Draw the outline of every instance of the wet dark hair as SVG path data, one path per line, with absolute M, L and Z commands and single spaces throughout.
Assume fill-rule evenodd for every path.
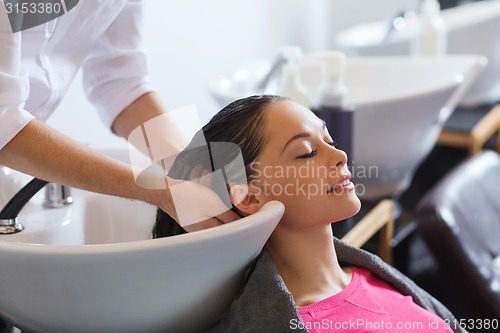
M 240 150 L 245 167 L 247 182 L 255 175 L 255 169 L 251 168 L 251 164 L 259 157 L 266 142 L 266 138 L 263 132 L 265 123 L 264 110 L 272 103 L 288 100 L 284 97 L 272 95 L 257 95 L 236 100 L 225 107 L 214 116 L 193 138 L 189 144 L 176 158 L 169 172 L 169 177 L 176 179 L 189 180 L 192 170 L 200 165 L 205 169 L 212 172 L 221 168 L 228 172 L 227 166 L 234 162 Z M 159 208 L 156 217 L 156 222 L 152 230 L 153 238 L 158 238 L 187 233 L 184 229 L 169 215 Z M 233 145 L 222 145 L 222 149 L 212 149 L 210 155 L 207 147 L 216 142 L 232 143 Z M 217 193 L 227 192 L 228 188 L 213 188 L 218 185 L 214 183 L 212 188 Z M 232 170 L 236 173 L 242 170 Z M 236 212 L 234 206 L 232 210 Z

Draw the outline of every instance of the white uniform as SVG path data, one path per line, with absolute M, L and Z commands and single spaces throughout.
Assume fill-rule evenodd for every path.
M 0 150 L 30 121 L 35 118 L 44 121 L 53 113 L 64 95 L 79 68 L 83 69 L 83 86 L 88 97 L 98 111 L 105 125 L 111 127 L 116 116 L 127 106 L 141 95 L 152 90 L 147 77 L 147 69 L 144 52 L 141 48 L 141 40 L 142 0 L 81 0 L 73 9 L 61 16 L 47 23 L 16 33 L 12 33 L 3 0 L 0 0 Z

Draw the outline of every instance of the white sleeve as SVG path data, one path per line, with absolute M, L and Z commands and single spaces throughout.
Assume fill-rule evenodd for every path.
M 153 90 L 147 76 L 146 57 L 141 45 L 141 28 L 143 8 L 143 2 L 138 0 L 128 2 L 111 25 L 100 38 L 83 64 L 83 86 L 89 100 L 97 109 L 104 124 L 110 128 L 114 120 L 122 110 L 143 94 Z
M 28 111 L 24 110 L 24 106 L 29 94 L 29 79 L 21 64 L 21 33 L 12 33 L 8 18 L 3 1 L 0 0 L 0 150 L 16 135 L 23 129 L 26 124 L 34 118 Z

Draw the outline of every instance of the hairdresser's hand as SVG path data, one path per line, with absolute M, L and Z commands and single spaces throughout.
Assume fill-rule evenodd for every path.
M 212 174 L 207 171 L 200 168 L 193 168 L 191 175 L 192 181 L 184 181 L 168 179 L 169 186 L 172 197 L 172 201 L 176 212 L 176 220 L 186 231 L 190 232 L 209 228 L 234 221 L 241 218 L 226 206 L 218 195 L 208 187 L 212 181 Z

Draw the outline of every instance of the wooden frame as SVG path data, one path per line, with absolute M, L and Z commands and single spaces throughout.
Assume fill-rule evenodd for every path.
M 474 155 L 480 151 L 488 139 L 497 132 L 496 150 L 500 155 L 500 105 L 497 105 L 491 110 L 473 127 L 469 133 L 450 131 L 443 130 L 440 135 L 437 142 L 438 145 L 466 148 L 468 149 L 469 156 Z
M 379 251 L 379 256 L 386 262 L 390 264 L 392 260 L 392 251 L 391 242 L 394 232 L 394 200 L 385 199 L 378 204 L 342 238 L 343 241 L 351 245 L 358 247 L 362 246 L 374 235 L 380 230 Z

